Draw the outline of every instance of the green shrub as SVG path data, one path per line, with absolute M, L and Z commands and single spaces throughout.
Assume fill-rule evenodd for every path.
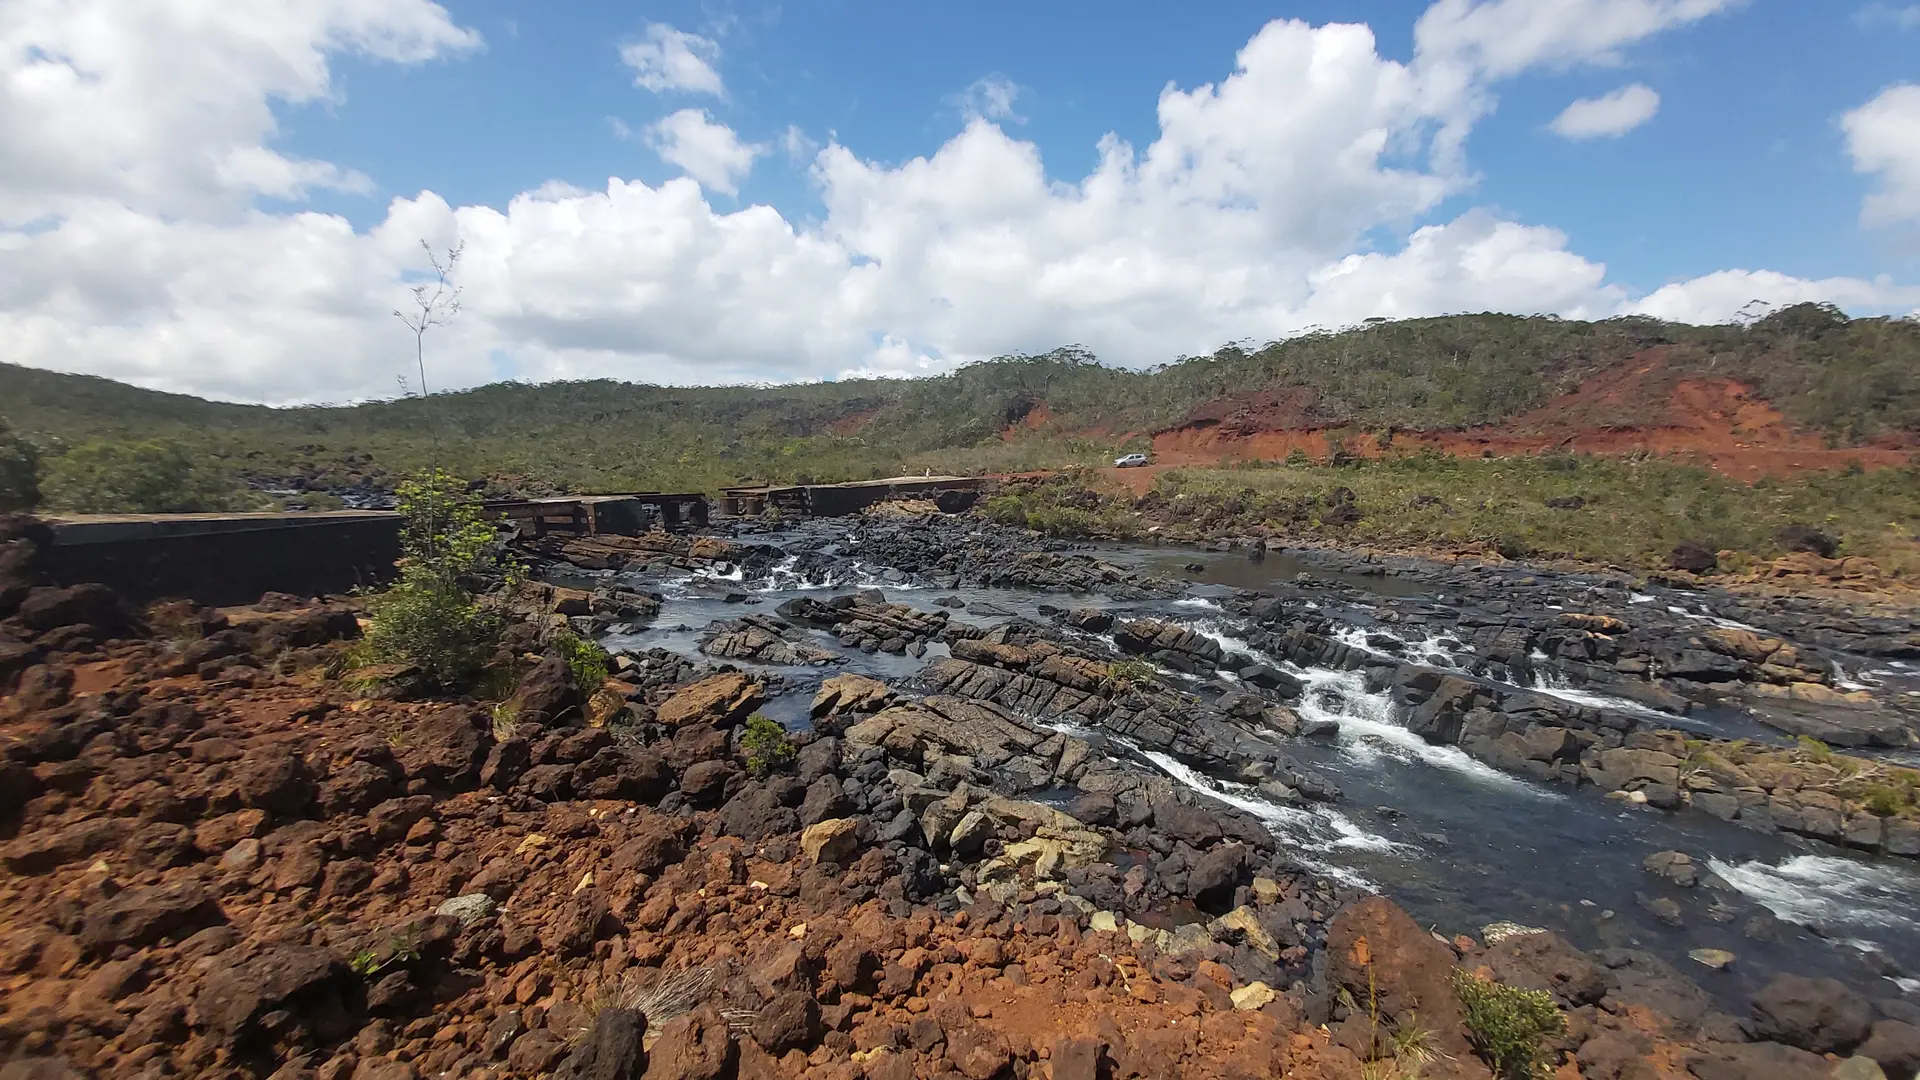
M 361 650 L 368 662 L 416 665 L 426 679 L 447 690 L 468 685 L 480 675 L 499 643 L 503 623 L 499 612 L 475 599 L 472 588 L 500 569 L 495 531 L 483 518 L 480 500 L 462 481 L 437 472 L 402 484 L 398 493 L 403 520 L 401 557 L 396 564 L 399 575 L 391 587 L 368 598 L 369 624 Z
M 797 749 L 785 729 L 777 721 L 756 712 L 748 721 L 740 743 L 747 754 L 747 765 L 750 772 L 757 776 L 763 776 L 791 762 L 797 754 Z
M 39 481 L 40 465 L 39 452 L 33 444 L 11 431 L 4 419 L 0 419 L 0 513 L 30 511 L 39 504 L 41 497 Z
M 363 647 L 369 662 L 417 665 L 424 677 L 442 688 L 457 688 L 469 684 L 487 663 L 500 638 L 501 623 L 498 614 L 479 603 L 465 589 L 403 576 L 389 588 L 368 598 L 369 621 Z
M 217 512 L 241 509 L 250 504 L 237 480 L 218 467 L 199 461 L 175 443 L 90 441 L 47 460 L 42 488 L 48 506 L 79 513 L 178 513 Z
M 1473 1046 L 1502 1080 L 1531 1080 L 1548 1075 L 1542 1044 L 1545 1039 L 1563 1034 L 1566 1024 L 1550 993 L 1505 985 L 1456 969 L 1452 973 L 1452 985 L 1462 1005 Z
M 1900 793 L 1889 787 L 1879 786 L 1869 791 L 1864 802 L 1866 808 L 1876 815 L 1883 817 L 1896 816 L 1902 807 Z
M 566 659 L 576 685 L 585 696 L 598 691 L 610 676 L 611 657 L 601 646 L 566 629 L 557 629 L 549 636 L 549 645 Z
M 1155 681 L 1156 673 L 1154 667 L 1146 661 L 1135 659 L 1128 659 L 1109 663 L 1105 681 L 1106 685 L 1119 692 L 1123 692 L 1136 687 L 1150 684 Z
M 1804 735 L 1796 735 L 1795 741 L 1801 751 L 1805 753 L 1810 760 L 1819 763 L 1828 763 L 1832 761 L 1834 756 L 1831 747 L 1819 739 Z

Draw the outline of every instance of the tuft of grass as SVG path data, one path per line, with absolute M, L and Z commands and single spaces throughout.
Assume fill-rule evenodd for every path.
M 1394 1058 L 1417 1071 L 1440 1056 L 1437 1045 L 1437 1037 L 1434 1030 L 1423 1025 L 1416 1013 L 1410 1012 L 1400 1018 L 1389 1037 Z
M 512 737 L 518 726 L 520 708 L 517 702 L 510 700 L 497 702 L 491 707 L 491 728 L 493 737 L 496 742 L 504 741 Z
M 1140 686 L 1150 685 L 1156 681 L 1156 671 L 1150 663 L 1137 659 L 1127 659 L 1109 663 L 1104 683 L 1115 692 L 1124 692 Z
M 754 776 L 764 776 L 793 761 L 798 751 L 790 736 L 778 722 L 760 713 L 755 713 L 748 720 L 741 744 L 747 755 L 747 767 Z
M 585 1015 L 580 1026 L 567 1034 L 569 1043 L 576 1045 L 590 1032 L 599 1013 L 612 1007 L 640 1012 L 646 1019 L 648 1032 L 656 1032 L 672 1019 L 692 1011 L 715 995 L 718 974 L 712 967 L 702 966 L 669 973 L 658 969 L 629 969 L 619 980 L 600 983 L 583 1001 Z
M 1550 1074 L 1542 1042 L 1565 1032 L 1565 1020 L 1549 993 L 1501 984 L 1455 968 L 1451 977 L 1452 985 L 1462 1005 L 1471 1040 L 1476 1050 L 1502 1080 L 1540 1080 Z
M 1811 760 L 1817 763 L 1826 764 L 1831 763 L 1834 758 L 1834 754 L 1830 746 L 1815 738 L 1804 735 L 1796 735 L 1795 741 L 1801 751 Z

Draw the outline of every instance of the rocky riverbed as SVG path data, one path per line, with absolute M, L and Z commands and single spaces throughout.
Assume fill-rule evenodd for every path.
M 39 585 L 30 525 L 0 534 L 0 1076 L 569 1077 L 1490 1077 L 1450 971 L 1549 992 L 1566 1023 L 1542 1056 L 1561 1078 L 1911 1076 L 1920 1063 L 1902 806 L 1869 806 L 1856 782 L 1892 776 L 1909 743 L 1900 627 L 1833 612 L 1748 610 L 1733 598 L 1500 569 L 1345 562 L 1322 555 L 1069 549 L 956 518 L 809 524 L 780 532 L 555 542 L 527 552 L 543 581 L 507 598 L 522 678 L 506 703 L 408 693 L 404 672 L 339 677 L 345 646 L 360 630 L 351 603 L 275 596 L 242 610 L 128 609 L 106 590 Z M 544 642 L 563 624 L 614 649 L 610 680 L 584 687 Z M 1849 752 L 1815 751 L 1788 736 L 1813 720 L 1863 735 Z M 774 716 L 793 733 L 782 753 L 748 735 L 751 716 Z M 1713 628 L 1779 643 L 1717 652 Z M 1808 699 L 1817 684 L 1854 704 Z
M 856 671 L 915 692 L 989 703 L 1040 731 L 1069 731 L 1127 770 L 1235 805 L 1287 840 L 1296 858 L 1346 883 L 1384 889 L 1430 921 L 1469 928 L 1504 919 L 1550 926 L 1589 947 L 1650 946 L 1684 967 L 1702 949 L 1740 958 L 1706 980 L 1721 1001 L 1738 1006 L 1777 970 L 1814 970 L 1881 994 L 1911 991 L 1920 935 L 1903 899 L 1919 881 L 1911 790 L 1916 687 L 1914 623 L 1808 598 L 1752 597 L 1610 575 L 1298 551 L 1099 548 L 1050 543 L 956 518 L 935 517 L 742 534 L 716 562 L 646 556 L 599 572 L 661 596 L 663 612 L 615 644 L 703 651 L 792 687 L 768 708 L 800 727 L 806 693 L 836 671 Z M 807 665 L 765 664 L 738 648 L 742 630 L 820 653 Z M 1683 850 L 1702 870 L 1687 886 L 1640 869 L 1646 855 Z M 884 609 L 920 622 L 916 633 L 850 632 Z M 1101 678 L 1115 664 L 1145 677 L 1129 686 Z M 1021 783 L 1040 787 L 1048 778 L 1014 759 Z

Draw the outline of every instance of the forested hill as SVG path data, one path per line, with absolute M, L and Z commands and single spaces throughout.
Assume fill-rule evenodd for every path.
M 1337 428 L 1359 432 L 1455 430 L 1509 422 L 1623 372 L 1583 415 L 1594 425 L 1631 428 L 1675 386 L 1690 380 L 1733 381 L 1801 429 L 1820 432 L 1835 446 L 1906 440 L 1920 430 L 1920 320 L 1848 319 L 1830 307 L 1809 304 L 1784 309 L 1746 326 L 1693 327 L 1635 318 L 1590 322 L 1484 314 L 1396 321 L 1298 337 L 1253 351 L 1233 348 L 1144 371 L 1109 368 L 1075 347 L 979 363 L 937 378 L 721 388 L 668 388 L 604 380 L 494 386 L 348 407 L 265 408 L 148 391 L 105 380 L 0 364 L 0 417 L 41 449 L 48 467 L 87 443 L 160 442 L 211 465 L 254 478 L 302 477 L 327 486 L 378 485 L 429 462 L 515 490 L 711 489 L 746 479 L 849 479 L 931 468 L 1003 471 L 1096 460 L 1182 425 Z

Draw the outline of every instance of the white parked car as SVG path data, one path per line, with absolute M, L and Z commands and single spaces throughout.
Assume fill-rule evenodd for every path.
M 1149 462 L 1148 456 L 1141 453 L 1131 453 L 1115 459 L 1114 466 L 1119 468 L 1136 467 L 1146 466 Z

